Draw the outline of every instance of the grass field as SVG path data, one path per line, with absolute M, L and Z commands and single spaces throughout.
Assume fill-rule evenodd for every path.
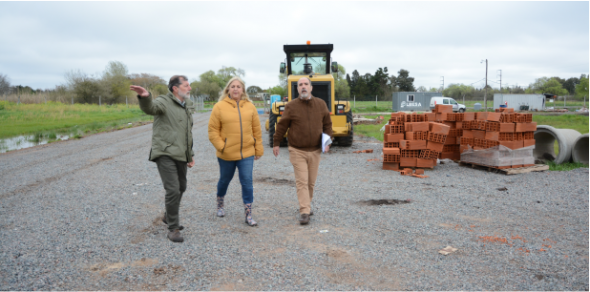
M 74 104 L 74 105 L 51 102 L 44 104 L 18 104 L 1 101 L 0 106 L 0 138 L 4 138 L 28 134 L 34 134 L 37 136 L 53 136 L 57 133 L 71 133 L 71 136 L 82 135 L 85 133 L 93 133 L 128 126 L 128 123 L 153 120 L 153 117 L 146 115 L 140 110 L 138 105 L 129 105 L 129 109 L 124 105 L 118 105 L 106 106 Z

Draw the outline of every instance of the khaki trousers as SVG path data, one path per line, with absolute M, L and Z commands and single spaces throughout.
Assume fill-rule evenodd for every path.
M 296 149 L 290 146 L 288 146 L 289 151 L 290 161 L 293 165 L 296 183 L 297 195 L 300 207 L 300 214 L 310 214 L 311 207 L 311 203 L 313 196 L 313 192 L 318 173 L 321 151 L 320 149 L 310 152 Z

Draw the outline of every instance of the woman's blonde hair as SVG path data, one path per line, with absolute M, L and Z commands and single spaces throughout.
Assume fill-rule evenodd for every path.
M 227 97 L 229 96 L 229 89 L 230 85 L 233 81 L 238 80 L 241 84 L 243 89 L 243 93 L 241 97 L 241 100 L 246 100 L 251 102 L 251 101 L 246 91 L 245 83 L 240 77 L 236 76 L 236 77 L 231 78 L 226 85 L 224 89 L 221 93 L 219 98 L 218 101 L 222 101 L 223 100 Z

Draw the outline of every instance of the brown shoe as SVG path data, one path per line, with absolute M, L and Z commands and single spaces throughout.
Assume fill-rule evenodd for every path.
M 176 229 L 172 231 L 169 231 L 167 236 L 169 240 L 170 240 L 173 242 L 183 242 L 184 240 L 178 229 Z
M 300 219 L 299 221 L 301 225 L 305 225 L 309 223 L 310 219 L 310 215 L 308 214 L 302 214 L 300 215 Z

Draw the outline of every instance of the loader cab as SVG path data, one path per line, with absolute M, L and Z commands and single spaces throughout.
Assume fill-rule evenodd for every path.
M 310 79 L 312 88 L 312 95 L 325 101 L 329 111 L 333 114 L 335 111 L 333 102 L 334 98 L 334 79 L 331 73 L 337 71 L 337 62 L 331 62 L 331 53 L 333 49 L 333 44 L 320 44 L 314 45 L 308 44 L 306 45 L 284 45 L 284 51 L 286 55 L 286 62 L 281 64 L 281 73 L 287 73 L 288 77 L 288 101 L 298 98 L 297 83 L 299 79 L 305 76 Z

